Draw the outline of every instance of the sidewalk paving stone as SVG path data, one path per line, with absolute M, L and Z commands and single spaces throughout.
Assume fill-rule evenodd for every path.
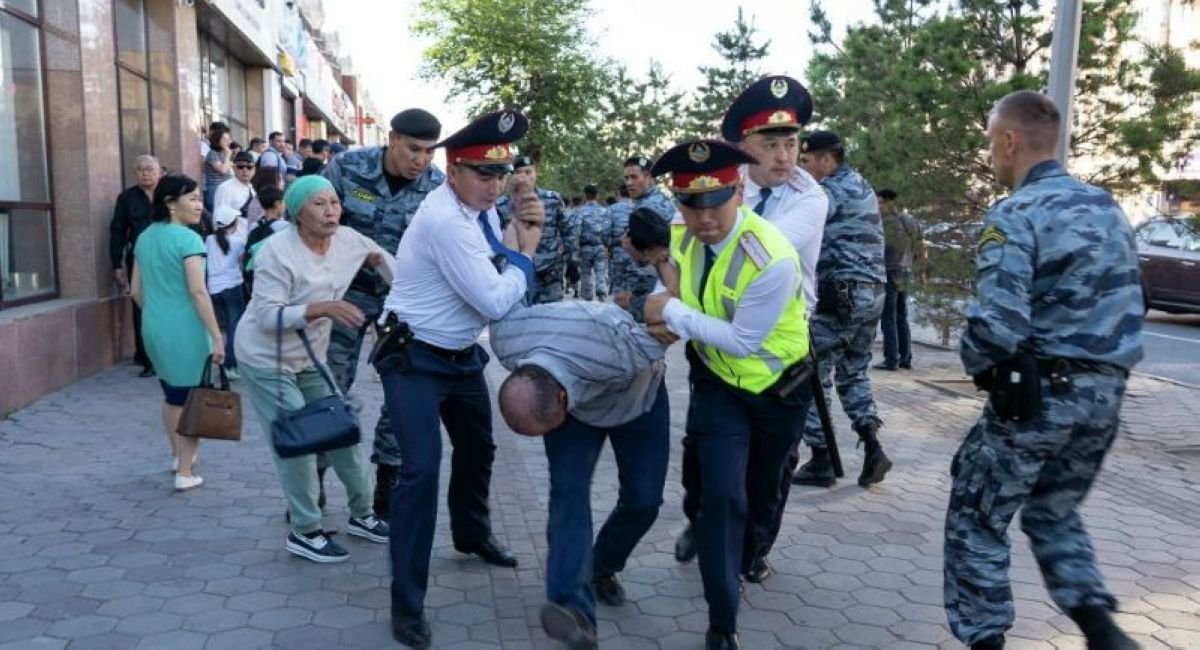
M 195 492 L 173 493 L 159 417 L 159 388 L 126 365 L 79 382 L 0 421 L 0 648 L 390 648 L 387 547 L 338 536 L 353 556 L 341 565 L 314 565 L 285 553 L 284 505 L 262 430 L 248 417 L 241 444 L 203 443 L 197 470 L 207 483 Z M 897 466 L 884 484 L 865 490 L 852 483 L 862 460 L 840 408 L 833 408 L 848 477 L 830 490 L 795 488 L 772 560 L 777 573 L 762 585 L 747 585 L 741 615 L 743 648 L 960 648 L 947 628 L 941 590 L 941 542 L 950 458 L 983 403 L 950 381 L 963 379 L 954 353 L 919 346 L 915 371 L 872 375 L 884 425 L 882 437 Z M 1136 375 L 1130 381 L 1120 437 L 1084 510 L 1104 570 L 1122 603 L 1118 620 L 1148 648 L 1200 648 L 1200 454 L 1200 393 L 1193 389 Z M 492 499 L 494 529 L 521 559 L 517 570 L 489 567 L 453 551 L 442 493 L 427 603 L 436 648 L 556 648 L 537 624 L 543 598 L 548 473 L 541 441 L 514 436 L 497 416 Z M 622 577 L 630 602 L 620 609 L 600 606 L 598 632 L 603 648 L 702 648 L 707 621 L 697 566 L 673 561 L 673 541 L 682 528 L 679 446 L 687 405 L 685 362 L 677 345 L 669 354 L 673 455 L 659 520 L 636 549 Z M 1078 629 L 1049 600 L 1022 533 L 1013 527 L 1013 577 L 1018 620 L 1010 635 L 1010 648 L 1084 648 Z M 604 451 L 593 481 L 594 518 L 598 526 L 615 502 L 618 485 L 611 451 Z M 354 392 L 365 403 L 364 431 L 371 431 L 381 400 L 381 384 L 364 365 Z M 345 529 L 345 490 L 330 474 L 326 528 Z M 496 387 L 504 373 L 494 362 L 487 373 Z

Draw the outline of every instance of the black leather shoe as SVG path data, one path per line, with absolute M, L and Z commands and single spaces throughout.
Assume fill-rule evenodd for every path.
M 674 554 L 677 561 L 681 563 L 685 563 L 689 562 L 695 558 L 698 552 L 698 547 L 694 529 L 692 525 L 688 524 L 677 540 L 675 546 Z
M 882 482 L 888 471 L 892 468 L 893 464 L 880 447 L 876 445 L 868 447 L 865 453 L 863 468 L 857 483 L 864 488 L 872 484 Z
M 465 554 L 476 555 L 489 564 L 505 567 L 516 567 L 518 562 L 515 556 L 493 536 L 489 536 L 487 540 L 482 543 L 472 547 L 465 547 L 455 546 L 456 550 Z
M 835 484 L 836 479 L 827 449 L 814 449 L 812 458 L 798 469 L 792 480 L 793 484 L 820 487 L 830 487 Z
M 424 616 L 417 619 L 392 619 L 392 636 L 399 643 L 406 646 L 423 650 L 431 647 L 431 630 Z
M 153 369 L 149 367 L 145 367 L 138 376 L 141 378 L 148 378 L 155 377 L 156 373 Z
M 898 365 L 892 365 L 885 363 L 880 363 L 873 366 L 874 369 L 888 371 L 897 371 L 899 367 Z
M 759 557 L 754 560 L 749 569 L 745 571 L 743 575 L 748 582 L 760 584 L 773 574 L 773 569 L 765 557 Z
M 706 650 L 740 650 L 740 643 L 736 633 L 722 633 L 709 629 L 706 634 Z
M 573 609 L 553 603 L 547 603 L 542 606 L 540 613 L 540 622 L 547 636 L 563 643 L 571 650 L 594 650 L 598 648 L 595 629 L 583 615 Z
M 1006 641 L 1002 635 L 995 635 L 977 641 L 970 646 L 971 650 L 1003 650 Z
M 614 573 L 595 577 L 592 584 L 597 600 L 607 605 L 616 607 L 624 604 L 626 600 L 626 595 L 622 585 Z

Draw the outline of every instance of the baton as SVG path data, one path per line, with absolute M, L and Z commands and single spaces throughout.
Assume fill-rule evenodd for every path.
M 813 355 L 816 367 L 810 378 L 814 399 L 834 473 L 836 478 L 844 478 L 844 473 L 836 438 L 824 392 L 820 374 L 820 369 L 810 335 L 810 351 Z

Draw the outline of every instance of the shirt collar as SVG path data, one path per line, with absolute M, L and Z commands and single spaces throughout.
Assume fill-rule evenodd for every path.
M 1030 168 L 1023 179 L 1020 180 L 1014 188 L 1014 191 L 1018 190 L 1031 183 L 1049 177 L 1066 175 L 1067 173 L 1064 167 L 1056 159 L 1048 159 L 1037 164 Z

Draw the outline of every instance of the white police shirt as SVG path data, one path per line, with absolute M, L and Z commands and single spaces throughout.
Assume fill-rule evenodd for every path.
M 824 190 L 806 170 L 797 165 L 788 181 L 780 186 L 774 187 L 761 216 L 778 228 L 795 248 L 800 258 L 802 270 L 802 282 L 808 316 L 812 314 L 816 305 L 816 266 L 819 258 L 824 226 L 828 211 L 828 197 Z M 750 178 L 747 166 L 743 166 L 741 172 L 745 185 L 742 203 L 753 211 L 761 200 L 761 187 Z
M 418 208 L 397 249 L 394 278 L 381 321 L 389 311 L 409 325 L 418 340 L 444 349 L 461 350 L 473 345 L 489 321 L 500 319 L 523 298 L 527 290 L 526 278 L 521 270 L 512 264 L 499 273 L 491 260 L 494 254 L 481 229 L 478 213 L 461 203 L 448 182 L 427 195 Z M 503 238 L 495 208 L 487 210 L 487 221 L 498 239 Z

